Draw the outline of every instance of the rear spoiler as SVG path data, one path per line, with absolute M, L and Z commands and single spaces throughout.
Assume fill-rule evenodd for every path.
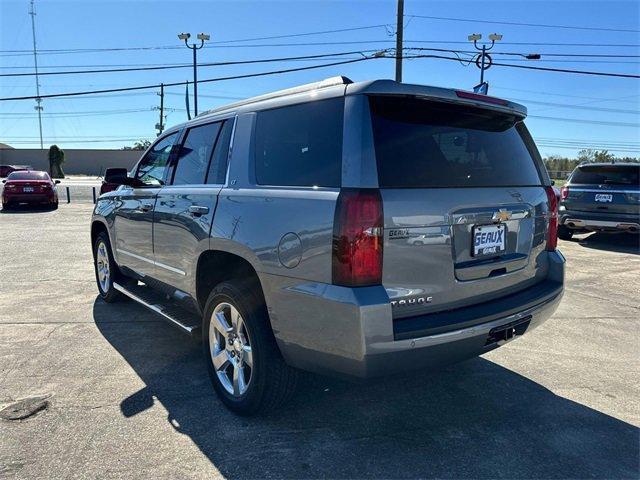
M 467 91 L 420 85 L 399 83 L 391 80 L 376 80 L 369 82 L 360 82 L 347 85 L 346 95 L 360 94 L 371 95 L 396 95 L 413 96 L 434 101 L 470 105 L 480 108 L 488 109 L 510 114 L 523 118 L 527 116 L 527 107 L 504 99 L 475 93 Z

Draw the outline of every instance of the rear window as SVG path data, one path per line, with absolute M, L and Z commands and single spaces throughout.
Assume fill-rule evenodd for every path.
M 45 172 L 23 171 L 12 172 L 7 178 L 9 180 L 48 180 L 50 179 L 49 175 Z
M 600 165 L 594 165 L 592 166 L 586 166 L 578 167 L 572 175 L 570 180 L 572 184 L 601 184 L 624 185 L 640 185 L 640 165 L 636 166 L 632 165 L 608 165 L 604 166 Z
M 261 185 L 280 186 L 308 186 L 339 187 L 341 182 L 343 112 L 344 98 L 336 98 L 258 112 L 257 117 L 255 141 L 255 170 L 257 183 Z
M 373 131 L 380 187 L 403 188 L 522 186 L 541 186 L 541 179 L 532 156 L 523 138 L 525 126 L 514 116 L 471 107 L 443 104 L 413 98 L 389 97 L 370 97 Z

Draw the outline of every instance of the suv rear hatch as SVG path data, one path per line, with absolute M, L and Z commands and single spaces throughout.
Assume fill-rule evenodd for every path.
M 520 115 L 488 107 L 393 95 L 376 95 L 369 97 L 379 185 L 383 204 L 384 244 L 382 282 L 390 297 L 394 319 L 456 309 L 478 304 L 521 291 L 543 280 L 547 272 L 546 244 L 549 206 L 543 180 L 545 174 L 536 149 Z
M 562 190 L 562 205 L 568 210 L 572 211 L 620 214 L 633 214 L 638 215 L 640 202 L 640 165 L 620 164 L 597 164 L 579 166 L 572 174 L 566 186 Z

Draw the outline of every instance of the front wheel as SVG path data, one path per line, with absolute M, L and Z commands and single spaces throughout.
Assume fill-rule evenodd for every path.
M 275 409 L 289 399 L 295 389 L 298 372 L 286 364 L 280 353 L 271 329 L 267 310 L 256 285 L 245 281 L 229 281 L 217 285 L 208 297 L 203 324 L 203 348 L 210 377 L 217 395 L 228 408 L 239 415 L 250 415 Z
M 572 239 L 573 233 L 573 231 L 567 227 L 563 225 L 562 225 L 558 227 L 558 237 L 559 239 L 568 241 Z
M 114 288 L 113 283 L 118 269 L 113 258 L 110 242 L 107 233 L 103 231 L 97 235 L 94 245 L 94 264 L 97 284 L 100 296 L 105 302 L 110 303 L 114 302 L 122 298 L 122 294 Z

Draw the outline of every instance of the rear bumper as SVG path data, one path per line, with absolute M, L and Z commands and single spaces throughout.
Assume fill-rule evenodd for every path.
M 282 285 L 283 277 L 262 279 L 273 329 L 284 357 L 290 365 L 310 371 L 365 378 L 418 369 L 439 367 L 488 352 L 539 326 L 554 313 L 562 297 L 564 289 L 564 259 L 559 252 L 549 252 L 549 274 L 546 282 L 550 288 L 541 289 L 538 298 L 531 294 L 525 302 L 524 297 L 514 296 L 511 302 L 506 301 L 496 310 L 482 312 L 476 306 L 468 308 L 477 312 L 477 316 L 438 333 L 402 339 L 395 331 L 388 297 L 383 287 L 348 288 L 322 284 Z
M 10 203 L 17 204 L 21 203 L 34 204 L 46 204 L 55 203 L 56 199 L 55 194 L 3 194 L 2 199 L 4 203 Z
M 627 231 L 636 232 L 640 231 L 640 215 L 636 214 L 619 214 L 592 212 L 588 212 L 565 210 L 559 212 L 560 219 L 559 224 L 571 229 L 594 231 Z

